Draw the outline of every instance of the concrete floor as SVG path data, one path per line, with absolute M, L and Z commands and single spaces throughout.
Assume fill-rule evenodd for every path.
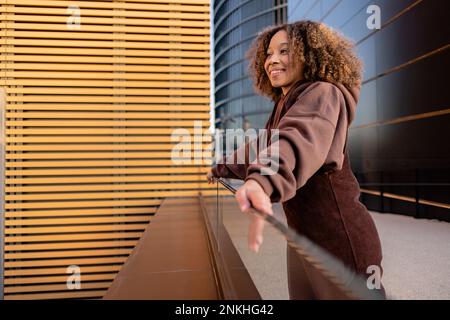
M 409 217 L 391 214 L 372 213 L 381 238 L 384 259 L 382 263 L 384 271 L 383 282 L 389 296 L 394 299 L 450 299 L 450 223 L 431 220 L 419 220 Z
M 384 257 L 382 262 L 384 273 L 382 280 L 389 299 L 450 299 L 450 223 L 428 220 L 418 220 L 404 216 L 389 214 L 383 214 L 372 212 L 382 243 Z M 258 254 L 250 252 L 247 247 L 247 238 L 248 218 L 237 210 L 226 210 L 223 214 L 223 220 L 232 240 L 235 245 L 255 284 L 264 299 L 288 299 L 286 267 L 286 245 L 284 240 L 277 231 L 269 227 L 265 227 L 264 242 Z M 278 212 L 278 218 L 284 220 L 284 214 Z

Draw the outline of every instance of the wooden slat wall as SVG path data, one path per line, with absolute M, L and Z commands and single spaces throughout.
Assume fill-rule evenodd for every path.
M 174 165 L 170 158 L 172 148 L 178 142 L 170 140 L 174 128 L 184 128 L 194 133 L 194 121 L 201 120 L 204 131 L 209 127 L 209 36 L 209 0 L 59 1 L 1 0 L 1 86 L 6 89 L 5 213 L 5 262 L 4 299 L 95 298 L 102 297 L 163 199 L 170 196 L 195 196 L 201 189 L 205 195 L 215 193 L 204 181 L 210 160 L 189 165 Z M 66 285 L 68 265 L 78 265 L 81 269 L 81 290 L 69 290 Z M 81 9 L 81 24 L 79 29 L 68 28 L 68 8 L 73 4 Z M 208 148 L 210 138 L 192 145 L 192 151 L 198 153 Z

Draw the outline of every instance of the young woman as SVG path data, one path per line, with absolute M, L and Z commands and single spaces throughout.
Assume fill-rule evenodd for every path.
M 276 105 L 266 125 L 266 129 L 277 129 L 279 136 L 279 170 L 272 175 L 260 174 L 266 168 L 262 163 L 226 164 L 230 161 L 216 165 L 208 176 L 209 181 L 213 176 L 246 180 L 235 196 L 242 212 L 249 212 L 250 205 L 263 212 L 272 214 L 271 202 L 282 202 L 288 224 L 293 228 L 343 261 L 345 265 L 367 278 L 369 266 L 376 266 L 381 270 L 382 253 L 379 237 L 374 223 L 366 207 L 359 201 L 360 191 L 358 183 L 351 170 L 347 150 L 347 131 L 355 116 L 361 81 L 361 63 L 353 51 L 353 44 L 324 24 L 310 21 L 302 21 L 294 23 L 272 27 L 260 33 L 249 52 L 251 73 L 258 92 L 271 98 Z M 253 216 L 249 236 L 249 245 L 256 252 L 262 241 L 263 220 Z M 288 274 L 291 298 L 305 298 L 304 290 L 295 290 L 295 274 Z M 288 264 L 295 265 L 294 254 L 288 252 Z

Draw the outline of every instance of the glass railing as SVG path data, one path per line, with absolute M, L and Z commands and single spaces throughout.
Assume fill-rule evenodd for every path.
M 240 186 L 236 181 L 216 179 L 216 196 L 201 196 L 202 205 L 210 233 L 211 242 L 216 256 L 216 263 L 219 281 L 223 287 L 225 299 L 255 298 L 268 299 L 365 299 L 374 300 L 385 299 L 379 290 L 370 290 L 367 284 L 367 280 L 346 267 L 342 262 L 305 237 L 299 234 L 287 225 L 281 204 L 273 204 L 274 215 L 266 215 L 253 209 L 253 214 L 258 215 L 265 220 L 265 225 L 262 245 L 257 253 L 250 251 L 247 240 L 250 220 L 250 216 L 241 212 L 234 197 L 235 190 Z M 255 292 L 251 293 L 248 286 L 252 287 Z M 250 280 L 244 281 L 247 276 Z M 230 253 L 230 247 L 234 253 Z

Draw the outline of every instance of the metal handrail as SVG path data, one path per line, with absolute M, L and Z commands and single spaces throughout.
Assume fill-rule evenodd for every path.
M 273 216 L 259 211 L 251 206 L 251 210 L 256 214 L 262 218 L 280 233 L 286 240 L 291 247 L 295 249 L 297 253 L 321 273 L 325 277 L 349 297 L 354 299 L 371 300 L 384 300 L 385 298 L 383 294 L 377 290 L 368 290 L 366 279 L 348 268 L 341 261 L 319 246 L 304 236 L 300 235 L 296 231 L 277 219 Z M 221 178 L 212 178 L 219 183 L 232 193 L 235 194 L 237 190 Z

